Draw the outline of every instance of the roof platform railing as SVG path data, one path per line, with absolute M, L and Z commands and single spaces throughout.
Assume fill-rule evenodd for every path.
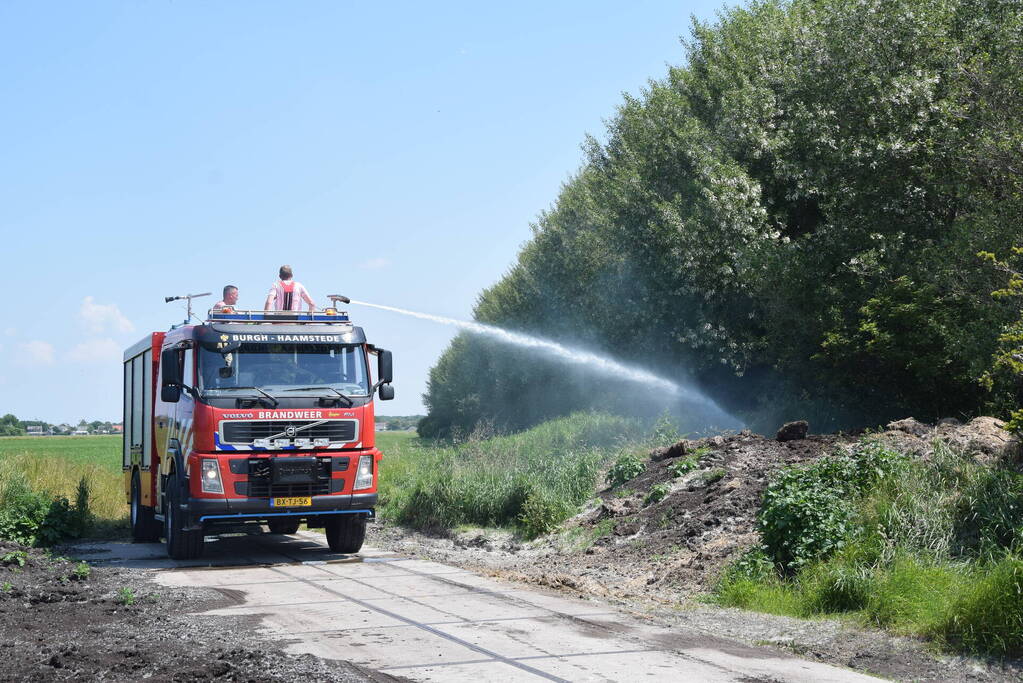
M 350 319 L 348 313 L 334 308 L 329 308 L 318 311 L 278 311 L 256 310 L 242 310 L 229 306 L 210 310 L 207 317 L 207 322 L 230 323 L 279 323 L 302 324 L 328 324 L 333 323 L 350 324 Z

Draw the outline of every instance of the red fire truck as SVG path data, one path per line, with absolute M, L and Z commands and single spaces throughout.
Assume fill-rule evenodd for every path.
M 133 537 L 140 542 L 164 538 L 169 556 L 176 559 L 194 559 L 202 553 L 205 537 L 247 525 L 267 524 L 271 533 L 294 534 L 301 523 L 324 529 L 330 549 L 343 553 L 359 552 L 377 501 L 377 468 L 382 455 L 374 446 L 374 396 L 386 401 L 393 398 L 391 353 L 367 343 L 363 329 L 352 324 L 347 314 L 332 307 L 317 313 L 241 311 L 229 308 L 210 313 L 205 323 L 174 326 L 167 332 L 152 332 L 124 352 L 124 416 L 123 473 Z M 369 356 L 377 357 L 376 379 L 371 376 Z

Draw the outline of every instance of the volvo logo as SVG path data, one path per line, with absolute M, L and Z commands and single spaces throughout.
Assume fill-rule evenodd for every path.
M 297 431 L 295 427 L 293 426 L 288 426 L 285 430 L 284 432 L 286 436 L 290 437 L 294 437 L 296 435 Z

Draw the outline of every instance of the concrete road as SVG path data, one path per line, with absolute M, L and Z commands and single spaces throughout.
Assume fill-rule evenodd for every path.
M 167 558 L 162 545 L 119 543 L 79 546 L 74 555 L 94 563 L 151 569 L 155 581 L 163 585 L 212 587 L 225 595 L 235 604 L 209 613 L 226 616 L 257 615 L 268 633 L 287 642 L 288 651 L 350 661 L 418 681 L 742 681 L 746 683 L 784 681 L 826 682 L 877 681 L 862 674 L 699 633 L 653 626 L 601 601 L 572 599 L 481 576 L 444 564 L 406 558 L 366 547 L 357 557 L 331 554 L 320 534 L 301 532 L 293 536 L 266 535 L 226 538 L 209 544 L 201 562 L 177 562 Z

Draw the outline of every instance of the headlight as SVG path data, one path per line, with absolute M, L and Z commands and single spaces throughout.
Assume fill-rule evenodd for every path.
M 201 471 L 202 491 L 205 493 L 216 493 L 223 494 L 223 486 L 218 465 L 218 461 L 214 459 L 202 459 Z
M 355 480 L 354 489 L 362 489 L 371 488 L 373 484 L 373 456 L 369 455 L 364 455 L 360 457 L 359 464 L 358 473 Z

